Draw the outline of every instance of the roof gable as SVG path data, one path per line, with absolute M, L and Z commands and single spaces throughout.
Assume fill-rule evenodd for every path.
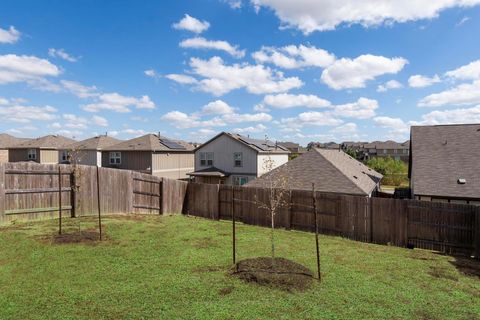
M 121 142 L 121 140 L 116 139 L 112 137 L 104 135 L 100 135 L 102 136 L 97 136 L 80 141 L 67 146 L 68 149 L 85 150 L 101 150 L 105 148 Z
M 12 148 L 17 148 L 21 149 L 28 148 L 51 149 L 61 149 L 75 142 L 75 140 L 59 135 L 48 135 L 41 137 L 27 140 L 27 141 L 17 144 Z
M 190 144 L 184 141 L 171 139 L 155 134 L 148 134 L 143 136 L 142 136 L 115 144 L 105 148 L 102 150 L 119 151 L 144 151 L 159 152 L 163 151 L 168 152 L 189 152 L 193 151 L 194 147 Z
M 255 139 L 243 136 L 239 134 L 225 132 L 221 132 L 197 148 L 195 151 L 199 150 L 203 147 L 209 144 L 213 141 L 217 139 L 221 136 L 226 136 L 234 140 L 243 144 L 252 149 L 258 153 L 267 154 L 272 154 L 276 153 L 281 154 L 287 154 L 291 152 L 285 147 L 271 141 L 267 140 Z
M 27 141 L 30 139 L 24 138 L 18 138 L 8 134 L 2 133 L 0 135 L 0 149 L 6 149 Z

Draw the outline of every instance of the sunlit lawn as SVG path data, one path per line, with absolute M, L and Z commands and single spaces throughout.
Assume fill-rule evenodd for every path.
M 424 251 L 366 244 L 328 236 L 320 236 L 323 282 L 315 283 L 310 291 L 290 293 L 245 283 L 228 275 L 231 265 L 231 223 L 226 221 L 219 222 L 181 216 L 143 216 L 138 218 L 112 217 L 105 219 L 105 230 L 109 239 L 99 244 L 54 244 L 43 238 L 56 232 L 57 221 L 33 222 L 0 229 L 0 319 L 69 319 L 73 318 L 138 319 L 350 319 L 480 319 L 480 278 L 462 274 L 454 265 L 455 258 Z M 277 230 L 278 254 L 303 264 L 315 271 L 315 242 L 312 234 L 292 231 Z M 269 229 L 239 224 L 237 230 L 239 259 L 270 254 Z M 94 228 L 94 219 L 66 220 L 68 232 L 80 228 Z

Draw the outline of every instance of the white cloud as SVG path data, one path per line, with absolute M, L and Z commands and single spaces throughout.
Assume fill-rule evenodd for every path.
M 378 86 L 377 88 L 377 92 L 385 92 L 391 89 L 398 89 L 403 87 L 403 85 L 399 82 L 396 80 L 390 80 L 385 83 Z
M 83 135 L 83 132 L 79 130 L 75 130 L 64 129 L 56 131 L 56 134 L 64 136 L 75 139 L 75 138 L 79 137 Z
M 336 116 L 343 117 L 361 119 L 367 119 L 375 116 L 375 111 L 378 107 L 378 102 L 375 100 L 362 97 L 355 102 L 340 105 L 336 105 L 333 112 Z
M 145 70 L 144 73 L 146 76 L 154 78 L 158 77 L 158 75 L 155 70 L 151 69 L 147 69 L 149 70 Z
M 227 114 L 223 115 L 222 119 L 228 123 L 232 123 L 253 122 L 268 122 L 272 120 L 272 116 L 266 113 L 259 113 L 251 114 L 247 113 L 243 114 L 239 114 L 233 113 L 235 114 Z
M 429 1 L 407 0 L 394 0 L 390 1 L 372 0 L 357 1 L 355 0 L 298 0 L 294 1 L 284 0 L 250 0 L 257 10 L 261 7 L 272 9 L 282 22 L 282 27 L 295 28 L 300 29 L 303 33 L 308 34 L 315 31 L 320 31 L 333 30 L 341 25 L 349 26 L 354 24 L 358 24 L 367 27 L 425 19 L 432 19 L 438 17 L 439 13 L 446 9 L 456 7 L 470 7 L 479 4 L 480 0 L 451 0 Z
M 226 41 L 214 40 L 208 40 L 202 37 L 194 37 L 181 41 L 179 45 L 183 48 L 206 49 L 210 49 L 224 51 L 236 58 L 241 58 L 245 56 L 245 50 L 239 50 L 237 45 L 232 45 Z
M 60 58 L 67 61 L 71 62 L 75 62 L 78 61 L 78 58 L 71 55 L 66 52 L 65 51 L 64 49 L 60 49 L 50 48 L 48 51 L 48 55 L 55 58 Z
M 95 97 L 99 95 L 97 88 L 94 86 L 85 86 L 77 82 L 73 81 L 65 80 L 61 80 L 60 82 L 64 88 L 65 89 L 70 92 L 76 96 L 80 98 L 86 98 Z
M 166 78 L 181 84 L 194 84 L 198 82 L 195 78 L 187 75 L 179 74 L 168 74 L 164 77 Z
M 227 114 L 234 113 L 234 108 L 228 105 L 228 104 L 221 100 L 217 100 L 212 102 L 211 102 L 206 105 L 202 107 L 201 113 L 205 115 L 220 114 Z
M 480 60 L 477 60 L 451 71 L 446 72 L 445 75 L 452 78 L 462 80 L 471 80 L 480 79 Z
M 257 104 L 253 107 L 254 112 L 255 111 L 258 112 L 268 112 L 271 110 L 263 104 L 261 103 Z
M 463 17 L 456 25 L 456 27 L 458 27 L 462 25 L 471 19 L 469 18 L 471 17 Z
M 480 105 L 470 108 L 464 108 L 454 109 L 442 111 L 433 111 L 422 116 L 422 121 L 411 121 L 411 125 L 428 125 L 451 124 L 474 123 L 480 123 Z
M 148 132 L 142 129 L 132 129 L 128 128 L 121 131 L 121 133 L 122 133 L 126 134 L 130 136 L 137 137 L 142 136 L 148 133 Z M 112 135 L 112 132 L 109 134 Z
M 281 128 L 297 129 L 303 127 L 304 125 L 321 126 L 335 126 L 339 125 L 343 123 L 343 121 L 329 112 L 321 112 L 314 111 L 310 112 L 304 112 L 295 117 L 283 118 L 280 120 Z
M 179 30 L 185 30 L 193 32 L 198 34 L 203 32 L 207 30 L 210 26 L 209 22 L 205 21 L 201 21 L 187 14 L 185 14 L 184 18 L 183 18 L 178 22 L 173 24 L 173 28 Z
M 154 109 L 155 105 L 149 96 L 145 95 L 140 98 L 137 98 L 129 96 L 124 96 L 117 93 L 104 93 L 99 95 L 97 99 L 94 103 L 88 104 L 81 107 L 84 110 L 88 112 L 98 112 L 101 110 L 109 110 L 121 113 L 131 112 L 130 107 L 135 107 L 138 109 Z
M 220 0 L 225 3 L 226 3 L 233 9 L 240 9 L 242 6 L 242 0 Z
M 357 129 L 357 124 L 350 122 L 337 127 L 329 131 L 333 134 L 338 134 L 344 136 L 350 136 L 355 135 L 358 133 Z
M 37 107 L 39 106 L 27 106 L 17 103 L 17 101 L 13 100 L 2 99 L 2 104 L 0 107 L 0 121 L 6 122 L 29 123 L 33 121 L 49 121 L 53 120 L 57 118 L 57 109 L 51 106 Z
M 409 77 L 408 82 L 408 83 L 410 87 L 419 88 L 427 87 L 433 85 L 433 84 L 441 82 L 441 81 L 438 75 L 434 75 L 433 77 L 429 77 L 421 75 L 414 75 Z
M 299 94 L 298 95 L 282 93 L 283 94 L 272 95 L 268 95 L 264 97 L 263 103 L 266 105 L 271 106 L 275 108 L 283 109 L 295 107 L 322 108 L 331 106 L 330 102 L 315 95 L 311 95 Z
M 362 55 L 354 59 L 344 58 L 337 60 L 323 71 L 321 77 L 322 81 L 330 87 L 336 90 L 350 88 L 362 88 L 366 86 L 366 82 L 384 74 L 394 74 L 400 71 L 408 62 L 405 58 L 389 58 L 368 54 L 366 55 Z
M 258 133 L 265 132 L 267 128 L 266 126 L 262 124 L 257 124 L 259 125 L 242 128 L 236 128 L 232 129 L 232 131 L 240 134 L 251 133 Z
M 202 91 L 211 93 L 216 96 L 220 96 L 236 89 L 245 88 L 249 93 L 258 94 L 274 93 L 285 92 L 291 89 L 301 87 L 304 83 L 297 77 L 290 77 L 286 78 L 281 72 L 276 72 L 266 67 L 259 65 L 240 64 L 226 65 L 220 57 L 212 57 L 210 60 L 204 60 L 193 57 L 190 61 L 190 65 L 193 73 L 204 78 L 196 83 L 196 89 Z
M 379 117 L 375 117 L 373 120 L 376 126 L 378 126 L 384 128 L 389 129 L 389 137 L 403 138 L 408 134 L 410 130 L 410 126 L 404 122 L 404 121 L 399 118 L 394 118 L 385 116 L 381 116 Z
M 20 37 L 21 33 L 12 26 L 10 26 L 8 30 L 0 28 L 0 43 L 5 43 L 12 44 L 16 42 L 17 42 Z
M 61 71 L 58 67 L 51 63 L 47 60 L 38 58 L 34 56 L 28 56 L 24 55 L 20 56 L 13 54 L 8 54 L 6 55 L 0 55 L 0 84 L 20 82 L 32 82 L 39 81 L 50 76 L 54 77 L 59 75 Z
M 106 127 L 108 126 L 108 120 L 105 118 L 95 115 L 92 117 L 92 121 L 95 125 L 99 126 Z
M 292 69 L 306 67 L 319 67 L 323 68 L 332 64 L 335 60 L 335 56 L 327 51 L 313 46 L 298 45 L 300 46 L 290 45 L 279 48 L 269 47 L 262 47 L 260 51 L 254 52 L 251 56 L 259 63 L 270 63 L 282 68 L 288 69 Z
M 421 101 L 417 104 L 421 107 L 434 107 L 448 105 L 464 105 L 475 104 L 480 103 L 480 80 L 477 80 L 472 83 L 462 84 L 447 90 L 429 95 L 420 100 Z

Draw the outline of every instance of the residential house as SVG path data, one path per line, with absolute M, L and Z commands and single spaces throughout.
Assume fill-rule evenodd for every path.
M 70 145 L 64 150 L 61 151 L 60 158 L 60 163 L 72 163 L 74 162 L 81 165 L 102 166 L 102 150 L 107 147 L 117 144 L 121 142 L 121 140 L 116 139 L 105 134 L 97 136 L 74 143 Z
M 364 161 L 374 157 L 390 157 L 397 160 L 401 160 L 405 162 L 409 162 L 409 157 L 410 141 L 406 141 L 402 143 L 397 142 L 389 140 L 387 141 L 376 141 L 369 143 L 363 144 L 363 149 Z
M 5 163 L 9 161 L 9 149 L 14 146 L 18 144 L 22 143 L 28 140 L 29 139 L 19 138 L 15 137 L 8 134 L 4 133 L 0 134 L 0 163 Z
M 277 168 L 257 179 L 248 183 L 246 187 L 263 187 L 274 184 L 276 180 L 283 179 L 287 182 L 289 188 L 293 190 L 312 190 L 312 182 L 315 186 L 315 190 L 328 193 L 334 193 L 348 195 L 356 195 L 370 197 L 379 189 L 380 182 L 383 176 L 379 173 L 369 168 L 362 163 L 353 158 L 341 150 L 314 148 L 303 155 Z
M 278 146 L 279 145 L 286 148 L 290 151 L 290 155 L 289 159 L 293 159 L 306 152 L 307 151 L 306 148 L 305 148 L 301 146 L 297 143 L 291 142 L 278 142 Z
M 313 148 L 331 149 L 337 150 L 341 149 L 341 145 L 335 142 L 319 143 L 321 142 L 310 142 L 307 147 L 308 150 L 315 149 Z
M 158 134 L 148 134 L 146 135 L 112 145 L 102 149 L 102 166 L 115 168 L 132 170 L 172 179 L 188 179 L 187 173 L 194 169 L 194 150 L 193 146 L 186 142 L 167 138 Z
M 237 134 L 232 133 L 222 132 L 211 139 L 199 147 L 195 151 L 195 170 L 189 174 L 195 182 L 219 184 L 242 185 L 287 162 L 289 157 L 290 151 L 286 148 L 278 144 L 268 140 L 254 139 Z
M 31 161 L 46 164 L 56 164 L 61 162 L 61 150 L 64 150 L 66 146 L 70 145 L 75 142 L 75 140 L 58 135 L 48 135 L 42 137 L 28 140 L 15 145 L 9 149 L 9 162 Z
M 413 198 L 419 200 L 442 202 L 463 203 L 480 205 L 480 124 L 462 124 L 458 125 L 411 126 L 411 157 L 409 171 L 411 193 Z

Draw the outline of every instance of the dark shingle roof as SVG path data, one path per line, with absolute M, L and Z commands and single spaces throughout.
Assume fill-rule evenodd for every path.
M 184 141 L 171 139 L 155 134 L 148 134 L 143 136 L 121 142 L 117 144 L 112 145 L 103 149 L 109 151 L 151 151 L 156 152 L 161 151 L 176 152 L 180 152 L 193 151 L 194 147 L 190 144 Z M 174 145 L 180 145 L 181 148 L 174 147 Z
M 68 149 L 81 150 L 101 150 L 105 148 L 121 142 L 121 140 L 116 139 L 112 137 L 104 135 L 100 135 L 102 136 L 97 136 L 77 142 L 67 146 Z
M 63 136 L 57 135 L 49 135 L 33 139 L 30 139 L 22 143 L 20 143 L 12 147 L 13 148 L 23 149 L 28 148 L 51 149 L 62 149 L 71 144 L 75 142 L 75 140 Z
M 324 149 L 316 148 L 293 160 L 248 183 L 247 186 L 256 187 L 262 187 L 267 179 L 274 179 L 288 176 L 288 183 L 291 189 L 307 190 L 311 190 L 313 182 L 317 191 L 346 194 L 363 195 L 370 195 L 383 176 L 379 173 L 367 167 L 344 152 L 339 150 Z
M 369 143 L 364 144 L 364 148 L 373 149 L 381 149 L 379 150 L 386 149 L 409 149 L 409 143 L 408 139 L 406 142 L 401 143 L 390 140 L 386 140 L 388 141 L 376 141 Z
M 197 150 L 208 144 L 212 141 L 223 135 L 226 135 L 239 142 L 253 149 L 259 153 L 268 154 L 276 153 L 281 154 L 288 154 L 291 152 L 287 148 L 279 144 L 269 140 L 261 139 L 255 139 L 248 137 L 243 136 L 239 134 L 226 132 L 221 132 L 197 148 Z
M 410 175 L 414 193 L 421 195 L 442 196 L 466 198 L 480 198 L 480 124 L 466 124 L 462 125 L 411 126 L 411 138 L 412 142 Z M 467 179 L 465 184 L 457 183 L 460 178 Z
M 7 149 L 14 146 L 27 141 L 30 139 L 23 138 L 19 138 L 9 135 L 10 134 L 1 133 L 0 136 L 0 149 Z

